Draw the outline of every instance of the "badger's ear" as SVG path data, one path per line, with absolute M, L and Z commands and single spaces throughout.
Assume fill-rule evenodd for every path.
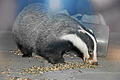
M 93 35 L 93 30 L 92 29 L 87 29 L 92 33 Z

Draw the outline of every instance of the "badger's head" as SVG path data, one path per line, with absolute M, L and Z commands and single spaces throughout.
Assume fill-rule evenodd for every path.
M 82 54 L 83 52 L 83 59 L 85 63 L 93 64 L 97 65 L 98 64 L 97 59 L 97 52 L 96 54 L 97 50 L 97 44 L 95 36 L 92 34 L 94 33 L 92 33 L 88 30 L 89 31 L 85 30 L 81 29 L 83 30 L 77 30 L 76 32 L 64 35 L 59 39 L 66 40 L 72 43 L 74 47 L 76 47 Z

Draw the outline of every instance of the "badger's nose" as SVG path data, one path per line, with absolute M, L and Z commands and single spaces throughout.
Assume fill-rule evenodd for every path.
M 92 65 L 98 65 L 98 62 L 93 62 Z

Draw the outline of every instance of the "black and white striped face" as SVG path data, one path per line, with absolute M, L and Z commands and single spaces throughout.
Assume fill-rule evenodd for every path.
M 92 63 L 96 64 L 97 62 L 97 52 L 96 54 L 97 50 L 97 42 L 95 37 L 93 33 L 92 33 L 88 30 L 89 31 L 82 30 L 78 30 L 79 33 L 78 34 L 81 39 L 86 43 L 88 49 L 88 53 L 90 56 L 90 61 L 89 59 L 90 62 L 88 63 L 91 63 L 94 64 Z M 81 35 L 82 33 L 83 35 L 84 36 Z
M 97 61 L 97 55 L 96 51 L 97 47 L 97 43 L 95 38 L 93 34 L 88 31 L 81 29 L 83 30 L 78 30 L 77 32 L 70 34 L 64 35 L 60 38 L 64 40 L 70 41 L 73 45 L 74 46 L 78 49 L 81 50 L 79 51 L 83 53 L 83 60 L 88 63 L 93 64 L 95 63 L 96 65 Z

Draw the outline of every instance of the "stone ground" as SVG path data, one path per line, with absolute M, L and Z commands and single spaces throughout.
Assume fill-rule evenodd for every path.
M 95 69 L 91 68 L 90 69 L 88 68 L 77 69 L 69 70 L 57 71 L 53 71 L 47 72 L 43 74 L 39 74 L 35 75 L 31 74 L 20 74 L 21 70 L 24 68 L 28 68 L 34 66 L 45 66 L 52 65 L 43 59 L 35 58 L 36 57 L 28 58 L 23 58 L 19 55 L 14 54 L 7 52 L 10 50 L 16 49 L 16 46 L 12 38 L 11 34 L 7 32 L 8 33 L 2 33 L 1 31 L 0 36 L 0 80 L 10 80 L 10 78 L 11 78 L 19 77 L 26 78 L 26 80 L 120 80 L 120 48 L 120 44 L 119 39 L 120 41 L 119 35 L 118 33 L 110 34 L 110 42 L 108 50 L 108 54 L 107 57 L 100 57 L 98 58 L 99 64 L 100 65 L 96 68 Z M 75 57 L 71 60 L 69 57 L 64 58 L 68 61 L 72 61 L 76 62 L 78 61 L 82 62 L 83 61 L 79 58 Z M 15 78 L 14 80 L 16 80 Z M 19 78 L 18 80 L 20 80 Z

